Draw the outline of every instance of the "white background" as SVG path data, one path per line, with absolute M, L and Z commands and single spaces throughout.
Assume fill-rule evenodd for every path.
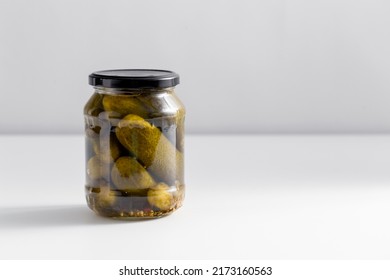
M 389 136 L 247 136 L 230 136 L 190 135 L 200 133 L 390 133 L 390 1 L 381 0 L 262 0 L 159 1 L 101 0 L 0 0 L 0 133 L 77 133 L 77 136 L 0 136 L 0 259 L 246 259 L 390 259 L 388 212 L 390 213 Z M 84 157 L 82 108 L 92 92 L 86 78 L 92 71 L 112 68 L 158 68 L 174 70 L 181 75 L 182 83 L 176 90 L 187 108 L 186 169 L 187 194 L 184 207 L 169 217 L 148 222 L 128 223 L 97 217 L 86 207 L 84 196 Z M 121 238 L 130 242 L 113 243 Z
M 0 0 L 0 80 L 1 88 L 0 133 L 81 133 L 83 127 L 82 108 L 93 90 L 87 83 L 87 75 L 96 70 L 119 68 L 158 68 L 174 70 L 181 75 L 182 83 L 176 90 L 188 109 L 187 131 L 191 133 L 230 132 L 236 133 L 331 132 L 341 133 L 356 132 L 390 132 L 390 111 L 388 107 L 390 100 L 390 2 L 383 0 L 267 0 L 192 1 L 172 0 L 161 1 L 45 0 Z

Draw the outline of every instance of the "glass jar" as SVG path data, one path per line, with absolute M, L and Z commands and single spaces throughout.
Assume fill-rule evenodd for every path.
M 184 198 L 184 126 L 185 110 L 183 105 L 174 93 L 174 88 L 179 82 L 179 76 L 174 72 L 162 70 L 125 69 L 127 70 L 110 70 L 94 72 L 89 77 L 89 84 L 95 87 L 95 92 L 84 107 L 86 151 L 86 182 L 85 189 L 88 206 L 99 215 L 117 218 L 141 219 L 161 217 L 171 213 L 181 206 Z

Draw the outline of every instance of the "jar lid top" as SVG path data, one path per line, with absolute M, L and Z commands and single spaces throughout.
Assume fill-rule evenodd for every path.
M 115 70 L 110 70 L 96 71 L 89 75 L 89 84 L 93 86 L 98 86 L 110 88 L 164 88 L 176 86 L 179 82 L 179 75 L 174 72 L 165 70 L 143 69 L 117 69 Z

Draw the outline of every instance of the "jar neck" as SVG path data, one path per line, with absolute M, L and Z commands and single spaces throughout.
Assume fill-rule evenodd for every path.
M 134 89 L 128 88 L 114 88 L 98 87 L 94 87 L 96 93 L 101 94 L 110 94 L 115 95 L 113 94 L 122 95 L 141 95 L 160 94 L 174 94 L 174 87 L 166 88 L 138 88 Z

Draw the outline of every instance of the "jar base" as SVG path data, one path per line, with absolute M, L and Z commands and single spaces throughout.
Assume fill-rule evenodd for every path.
M 99 216 L 111 218 L 121 220 L 135 220 L 154 219 L 164 217 L 169 215 L 181 207 L 184 196 L 176 196 L 172 205 L 172 207 L 166 210 L 162 210 L 151 206 L 148 204 L 144 204 L 148 201 L 146 197 L 117 197 L 114 201 L 110 199 L 102 199 L 102 197 L 95 193 L 92 193 L 88 191 L 86 195 L 87 203 L 89 208 L 95 212 Z
M 179 206 L 178 206 L 171 209 L 164 211 L 144 211 L 142 210 L 126 212 L 117 212 L 110 210 L 105 209 L 101 209 L 94 207 L 89 207 L 99 216 L 115 219 L 118 220 L 127 220 L 134 221 L 138 220 L 155 219 L 161 218 L 167 216 L 168 216 L 181 207 Z

